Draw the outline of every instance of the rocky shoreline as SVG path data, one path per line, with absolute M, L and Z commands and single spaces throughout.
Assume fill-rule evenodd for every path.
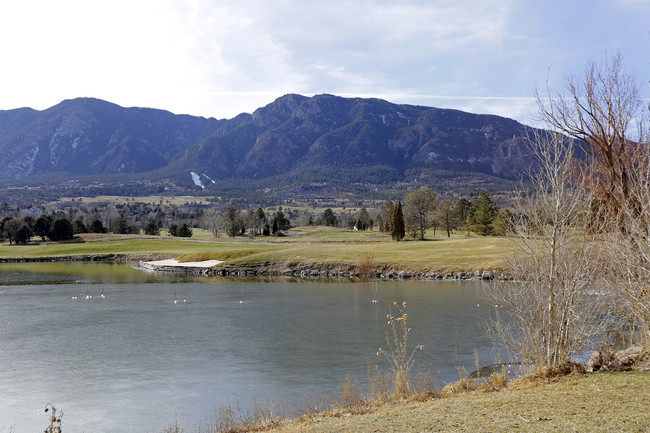
M 182 263 L 172 266 L 157 265 L 151 262 L 170 258 L 169 254 L 106 253 L 108 254 L 94 254 L 40 257 L 0 258 L 0 263 L 61 262 L 116 262 L 120 263 L 137 262 L 140 267 L 157 272 L 167 272 L 211 276 L 280 277 L 310 279 L 361 278 L 394 279 L 447 280 L 510 280 L 506 273 L 500 270 L 466 270 L 462 271 L 428 270 L 409 270 L 378 264 L 362 268 L 358 265 L 348 264 L 341 264 L 294 262 L 273 263 L 247 267 L 222 265 L 212 266 L 198 266 L 194 264 L 185 267 Z
M 509 280 L 508 276 L 504 272 L 497 270 L 483 270 L 450 272 L 438 271 L 410 271 L 383 266 L 376 266 L 369 269 L 360 270 L 357 266 L 341 264 L 323 264 L 291 263 L 263 265 L 256 267 L 215 266 L 211 267 L 187 266 L 157 266 L 149 262 L 141 261 L 140 266 L 147 269 L 164 272 L 172 272 L 190 274 L 199 274 L 208 276 L 282 277 L 308 279 L 360 278 L 401 279 L 442 280 Z

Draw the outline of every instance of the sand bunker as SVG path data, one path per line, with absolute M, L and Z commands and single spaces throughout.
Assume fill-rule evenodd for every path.
M 180 262 L 175 259 L 168 259 L 164 260 L 141 262 L 152 267 L 180 267 L 203 268 L 209 268 L 224 262 L 217 260 L 209 260 L 194 262 Z

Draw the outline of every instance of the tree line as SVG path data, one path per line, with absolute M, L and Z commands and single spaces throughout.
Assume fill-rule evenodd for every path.
M 0 240 L 20 244 L 30 242 L 31 238 L 37 236 L 44 240 L 61 241 L 71 239 L 76 235 L 86 233 L 140 234 L 156 236 L 166 229 L 170 236 L 181 237 L 193 237 L 192 228 L 201 228 L 211 232 L 215 236 L 284 236 L 287 230 L 293 227 L 316 225 L 339 227 L 362 231 L 377 229 L 381 232 L 390 233 L 396 241 L 407 236 L 414 239 L 424 239 L 426 230 L 431 229 L 445 231 L 449 237 L 453 231 L 463 230 L 472 231 L 480 235 L 503 235 L 513 215 L 506 209 L 501 210 L 486 190 L 469 199 L 439 198 L 437 194 L 429 188 L 422 188 L 406 195 L 403 200 L 385 202 L 380 209 L 369 209 L 363 206 L 357 211 L 335 212 L 329 207 L 319 214 L 306 210 L 284 209 L 280 206 L 265 210 L 261 208 L 242 210 L 233 205 L 221 210 L 215 207 L 190 209 L 171 206 L 166 209 L 136 202 L 116 207 L 88 210 L 82 206 L 44 213 L 36 218 L 32 215 L 21 216 L 20 210 L 13 212 L 13 216 L 6 216 L 0 222 Z

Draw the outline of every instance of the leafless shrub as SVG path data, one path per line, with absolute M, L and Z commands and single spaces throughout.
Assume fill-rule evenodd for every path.
M 622 308 L 630 322 L 637 332 L 641 341 L 646 347 L 650 347 L 650 180 L 650 149 L 646 149 L 646 162 L 640 170 L 644 182 L 636 183 L 630 182 L 630 196 L 633 197 L 620 208 L 619 221 L 620 230 L 612 230 L 605 235 L 608 252 L 608 273 L 611 286 L 617 294 Z
M 426 372 L 418 372 L 412 379 L 412 385 L 413 395 L 416 400 L 423 400 L 437 397 L 441 395 L 440 389 L 442 388 L 440 380 L 433 376 L 433 374 Z
M 362 397 L 362 395 L 359 390 L 358 384 L 350 379 L 348 376 L 343 384 L 340 389 L 340 406 L 343 408 L 353 411 L 353 412 L 366 406 L 366 403 Z
M 236 419 L 234 412 L 230 406 L 225 406 L 215 409 L 211 418 L 207 421 L 205 425 L 198 425 L 198 433 L 235 433 L 239 431 L 239 425 Z
M 516 210 L 518 217 L 512 238 L 519 250 L 508 262 L 508 272 L 517 281 L 511 282 L 498 282 L 488 289 L 488 296 L 497 307 L 496 314 L 490 325 L 491 334 L 502 342 L 510 353 L 534 370 L 559 367 L 570 362 L 573 356 L 582 352 L 594 337 L 601 332 L 606 323 L 602 318 L 606 313 L 605 298 L 596 285 L 600 270 L 598 266 L 600 248 L 585 228 L 586 218 L 590 197 L 572 183 L 574 172 L 572 162 L 573 142 L 560 134 L 536 134 L 530 141 L 531 152 L 537 157 L 538 164 L 530 177 L 534 187 L 531 193 L 522 195 Z
M 234 410 L 229 406 L 223 406 L 216 409 L 210 419 L 197 427 L 198 433 L 234 433 L 269 429 L 277 426 L 284 417 L 286 412 L 281 404 L 269 402 L 261 405 L 255 400 L 251 409 L 245 410 L 240 409 Z M 170 430 L 172 433 L 176 430 Z
M 360 258 L 358 263 L 356 267 L 356 272 L 361 275 L 364 276 L 370 275 L 373 271 L 374 268 L 373 255 L 372 253 L 367 253 Z
M 161 433 L 184 433 L 184 430 L 180 424 L 176 421 L 173 421 L 175 422 L 171 424 L 161 431 Z
M 332 399 L 324 396 L 320 396 L 308 401 L 304 402 L 301 406 L 298 407 L 296 413 L 305 418 L 309 418 L 320 413 L 328 412 L 332 409 L 333 405 Z
M 578 140 L 585 157 L 574 160 L 578 182 L 576 187 L 593 197 L 591 208 L 597 213 L 602 243 L 607 253 L 606 260 L 601 261 L 608 267 L 608 280 L 629 320 L 636 326 L 646 347 L 650 344 L 650 151 L 647 112 L 636 77 L 624 69 L 622 55 L 618 53 L 609 60 L 589 63 L 582 76 L 571 76 L 566 79 L 564 91 L 554 92 L 547 90 L 544 98 L 537 95 L 540 118 L 549 126 Z
M 390 400 L 391 396 L 391 378 L 380 370 L 378 366 L 369 365 L 368 368 L 369 398 L 374 404 L 381 404 Z

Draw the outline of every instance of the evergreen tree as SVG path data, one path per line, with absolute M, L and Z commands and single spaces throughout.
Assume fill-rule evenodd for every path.
M 187 223 L 183 223 L 178 229 L 175 236 L 182 237 L 186 237 L 188 238 L 192 237 L 193 233 L 192 229 L 189 227 Z
M 466 222 L 469 216 L 473 211 L 471 202 L 464 198 L 460 198 L 456 203 L 454 207 L 454 212 L 457 218 L 461 225 L 465 225 Z
M 65 218 L 58 218 L 53 221 L 52 226 L 50 232 L 47 236 L 53 241 L 59 241 L 71 239 L 74 237 L 74 228 L 72 223 L 69 219 L 64 217 Z
M 480 235 L 485 236 L 489 235 L 493 233 L 493 223 L 498 212 L 498 208 L 487 191 L 481 191 L 478 197 L 472 198 L 473 212 L 471 216 L 471 221 L 475 232 Z
M 101 220 L 97 219 L 96 219 L 90 224 L 89 228 L 89 232 L 92 233 L 105 233 L 106 231 Z
M 365 207 L 362 207 L 357 214 L 356 222 L 355 227 L 356 225 L 357 230 L 366 230 L 371 229 L 373 225 L 373 221 Z
M 228 236 L 233 237 L 233 238 L 239 234 L 240 234 L 244 226 L 244 222 L 238 209 L 233 206 L 231 206 L 226 209 L 224 217 L 225 221 L 225 230 Z
M 86 233 L 87 233 L 87 228 L 80 217 L 74 221 L 74 230 L 75 234 Z
M 29 239 L 33 236 L 33 232 L 31 228 L 26 224 L 24 224 L 16 231 L 14 239 L 16 244 L 26 244 L 31 240 Z
M 327 226 L 334 226 L 334 227 L 338 225 L 338 220 L 331 208 L 328 208 L 324 210 L 322 215 L 320 219 L 320 223 Z
M 23 217 L 23 221 L 29 228 L 33 230 L 35 224 L 35 220 L 33 216 L 29 215 L 27 215 Z
M 153 219 L 150 219 L 146 225 L 145 226 L 144 231 L 145 235 L 152 235 L 156 236 L 160 235 L 160 229 L 159 227 Z
M 124 213 L 120 213 L 117 219 L 114 221 L 112 230 L 114 234 L 128 234 L 129 232 L 129 227 Z
M 402 208 L 401 201 L 398 201 L 397 205 L 394 207 L 392 215 L 391 224 L 391 235 L 394 240 L 400 241 L 404 238 L 405 234 L 405 229 L 403 213 Z
M 280 231 L 285 231 L 289 229 L 290 229 L 291 225 L 289 219 L 287 219 L 282 211 L 278 211 L 274 216 L 273 220 L 275 224 L 277 221 L 277 230 Z
M 511 234 L 515 231 L 516 224 L 515 223 L 515 217 L 510 210 L 504 207 L 499 213 L 493 223 L 493 230 L 495 235 L 501 236 L 505 236 Z
M 168 233 L 169 235 L 174 237 L 178 236 L 178 228 L 177 224 L 170 224 L 170 226 L 168 228 Z
M 36 235 L 41 237 L 44 242 L 45 238 L 49 234 L 51 227 L 52 221 L 51 217 L 44 215 L 39 216 L 34 225 L 34 229 L 33 230 Z
M 136 224 L 130 224 L 127 229 L 127 234 L 132 234 L 136 235 L 140 234 L 140 229 L 138 225 Z

